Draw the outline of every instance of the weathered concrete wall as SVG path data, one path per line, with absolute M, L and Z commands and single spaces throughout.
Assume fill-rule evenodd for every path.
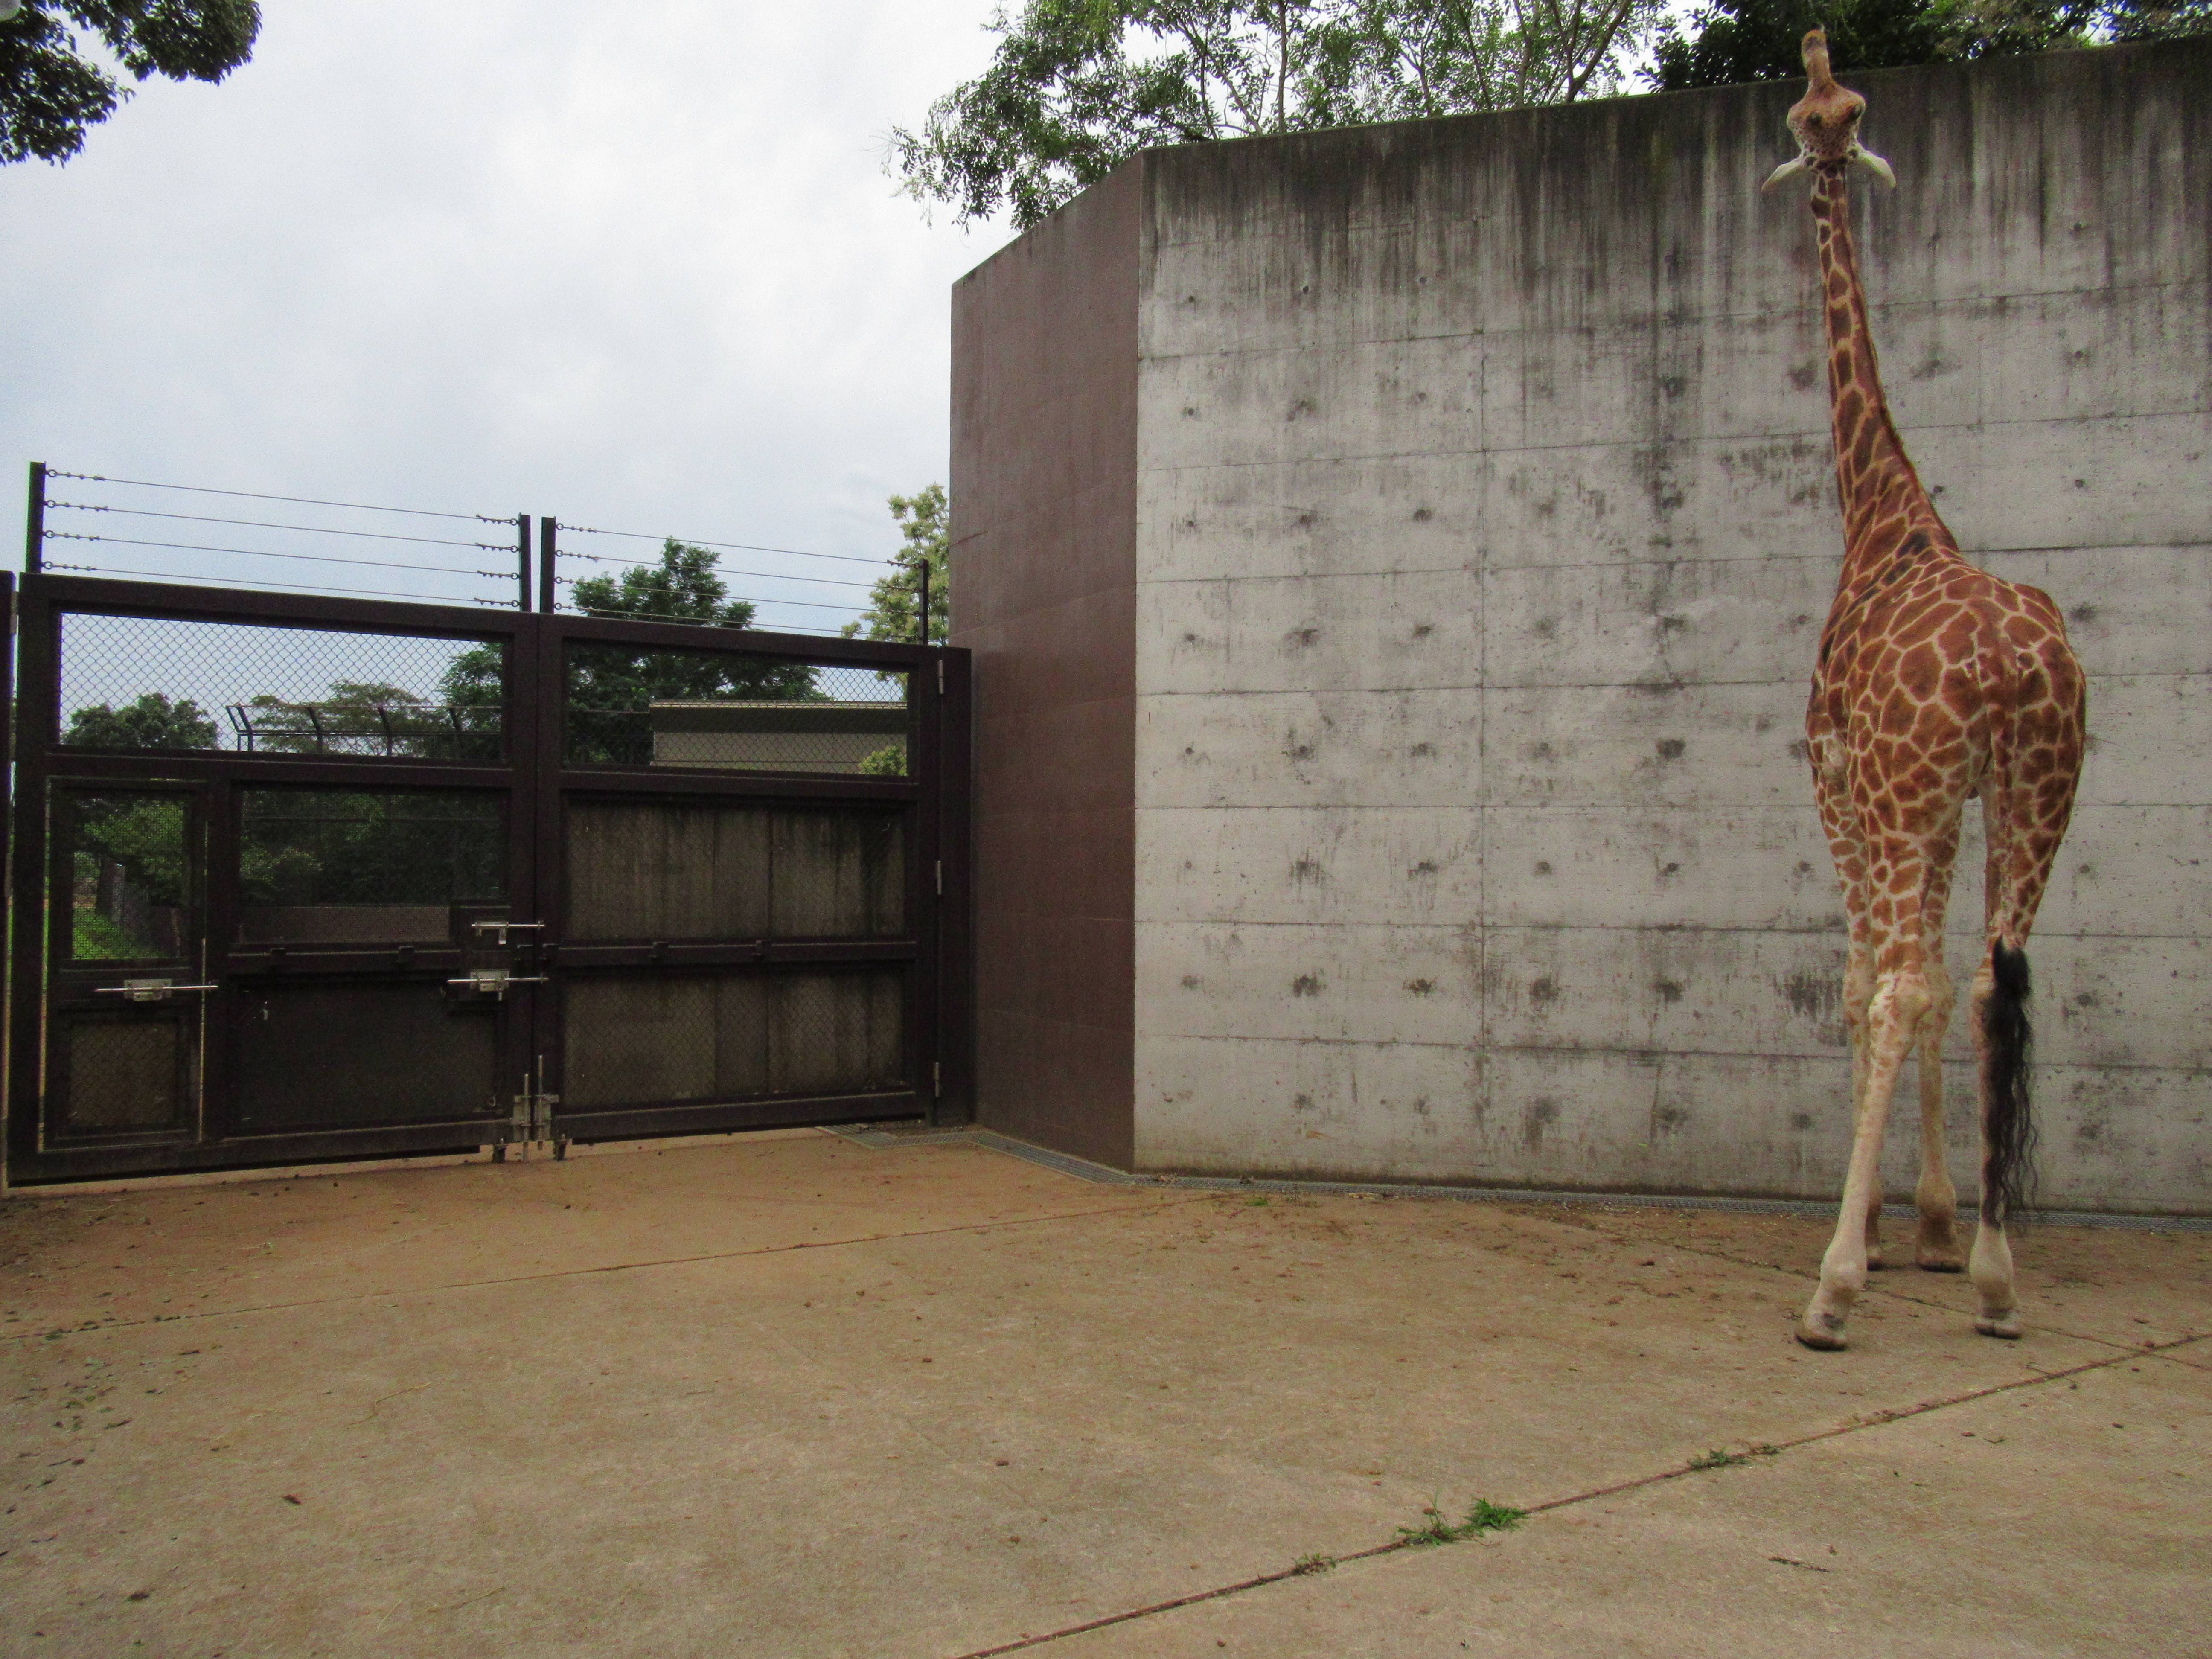
M 977 998 L 977 1118 L 986 1125 L 1124 1166 L 1132 1156 L 1135 499 L 1139 175 L 1130 171 L 1103 185 L 963 279 L 954 290 L 952 526 L 954 643 L 974 649 Z
M 1105 188 L 1142 187 L 1137 241 L 1098 251 L 1136 264 L 1134 1157 L 1138 1166 L 1610 1188 L 1832 1195 L 1849 1138 L 1839 905 L 1800 748 L 1805 685 L 1841 554 L 1804 192 L 1756 189 L 1790 149 L 1781 118 L 1799 88 L 1778 85 L 1153 153 Z M 2212 1025 L 2204 1018 L 2212 855 L 2212 41 L 1865 75 L 1867 142 L 1896 164 L 1900 189 L 1857 204 L 1877 343 L 1905 440 L 1969 556 L 2057 597 L 2091 673 L 2093 752 L 2060 874 L 2035 934 L 2046 1199 L 2101 1207 L 2212 1210 Z M 1953 918 L 1954 974 L 1971 969 L 1980 910 L 1978 847 L 1968 846 Z M 1972 1080 L 1955 1041 L 1954 1145 L 1968 1146 Z M 1910 1109 L 1892 1137 L 1892 1176 L 1909 1186 Z

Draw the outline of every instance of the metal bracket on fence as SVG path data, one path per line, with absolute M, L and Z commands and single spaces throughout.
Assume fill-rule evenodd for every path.
M 512 931 L 532 931 L 544 929 L 547 925 L 542 921 L 524 921 L 499 919 L 473 921 L 471 924 L 471 932 L 494 934 L 495 945 L 505 947 L 508 943 L 507 934 Z

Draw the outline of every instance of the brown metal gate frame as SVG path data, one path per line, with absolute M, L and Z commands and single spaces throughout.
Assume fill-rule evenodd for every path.
M 11 1184 L 453 1151 L 500 1143 L 536 1110 L 535 1131 L 564 1141 L 902 1118 L 965 1122 L 972 1113 L 969 653 L 956 649 L 483 609 L 304 597 L 31 573 L 13 596 L 18 629 L 12 717 L 15 763 L 6 854 L 12 886 L 7 921 L 6 1179 Z M 230 1098 L 236 1021 L 257 987 L 385 988 L 466 977 L 489 959 L 463 945 L 304 948 L 240 944 L 234 921 L 242 791 L 258 784 L 504 792 L 507 804 L 507 926 L 496 1024 L 495 1094 L 481 1110 L 424 1120 L 269 1131 L 241 1122 Z M 103 750 L 60 743 L 60 619 L 71 613 L 496 642 L 505 649 L 504 758 L 498 762 L 207 750 Z M 154 1134 L 68 1139 L 52 1132 L 55 1053 L 48 1027 L 50 994 L 63 976 L 113 977 L 120 969 L 73 969 L 55 943 L 66 913 L 51 902 L 59 873 L 50 810 L 71 785 L 174 793 L 195 839 L 202 957 L 175 967 L 205 985 L 191 1121 Z M 579 941 L 566 938 L 565 814 L 574 800 L 866 805 L 902 814 L 906 863 L 905 936 L 897 939 Z M 586 1111 L 563 1109 L 563 987 L 596 971 L 679 974 L 906 963 L 901 1086 L 865 1092 L 628 1102 Z M 903 672 L 909 701 L 906 777 L 569 765 L 564 754 L 565 648 L 574 641 Z

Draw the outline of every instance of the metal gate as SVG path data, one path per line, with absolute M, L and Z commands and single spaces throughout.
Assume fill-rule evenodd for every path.
M 309 598 L 31 574 L 20 585 L 9 945 L 7 1176 L 21 1182 L 736 1128 L 966 1115 L 969 1039 L 967 653 L 957 650 L 557 615 Z

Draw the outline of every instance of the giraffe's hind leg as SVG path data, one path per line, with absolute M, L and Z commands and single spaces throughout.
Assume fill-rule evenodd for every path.
M 1956 998 L 1944 963 L 1944 928 L 1952 873 L 1960 837 L 1957 820 L 1931 849 L 1928 882 L 1923 902 L 1923 966 L 1931 1000 L 1923 1024 L 1917 1057 L 1920 1103 L 1920 1161 L 1915 1196 L 1917 1218 L 1915 1261 L 1922 1270 L 1945 1273 L 1961 1272 L 1966 1261 L 1956 1232 L 1957 1192 L 1948 1167 L 1942 1046 Z

